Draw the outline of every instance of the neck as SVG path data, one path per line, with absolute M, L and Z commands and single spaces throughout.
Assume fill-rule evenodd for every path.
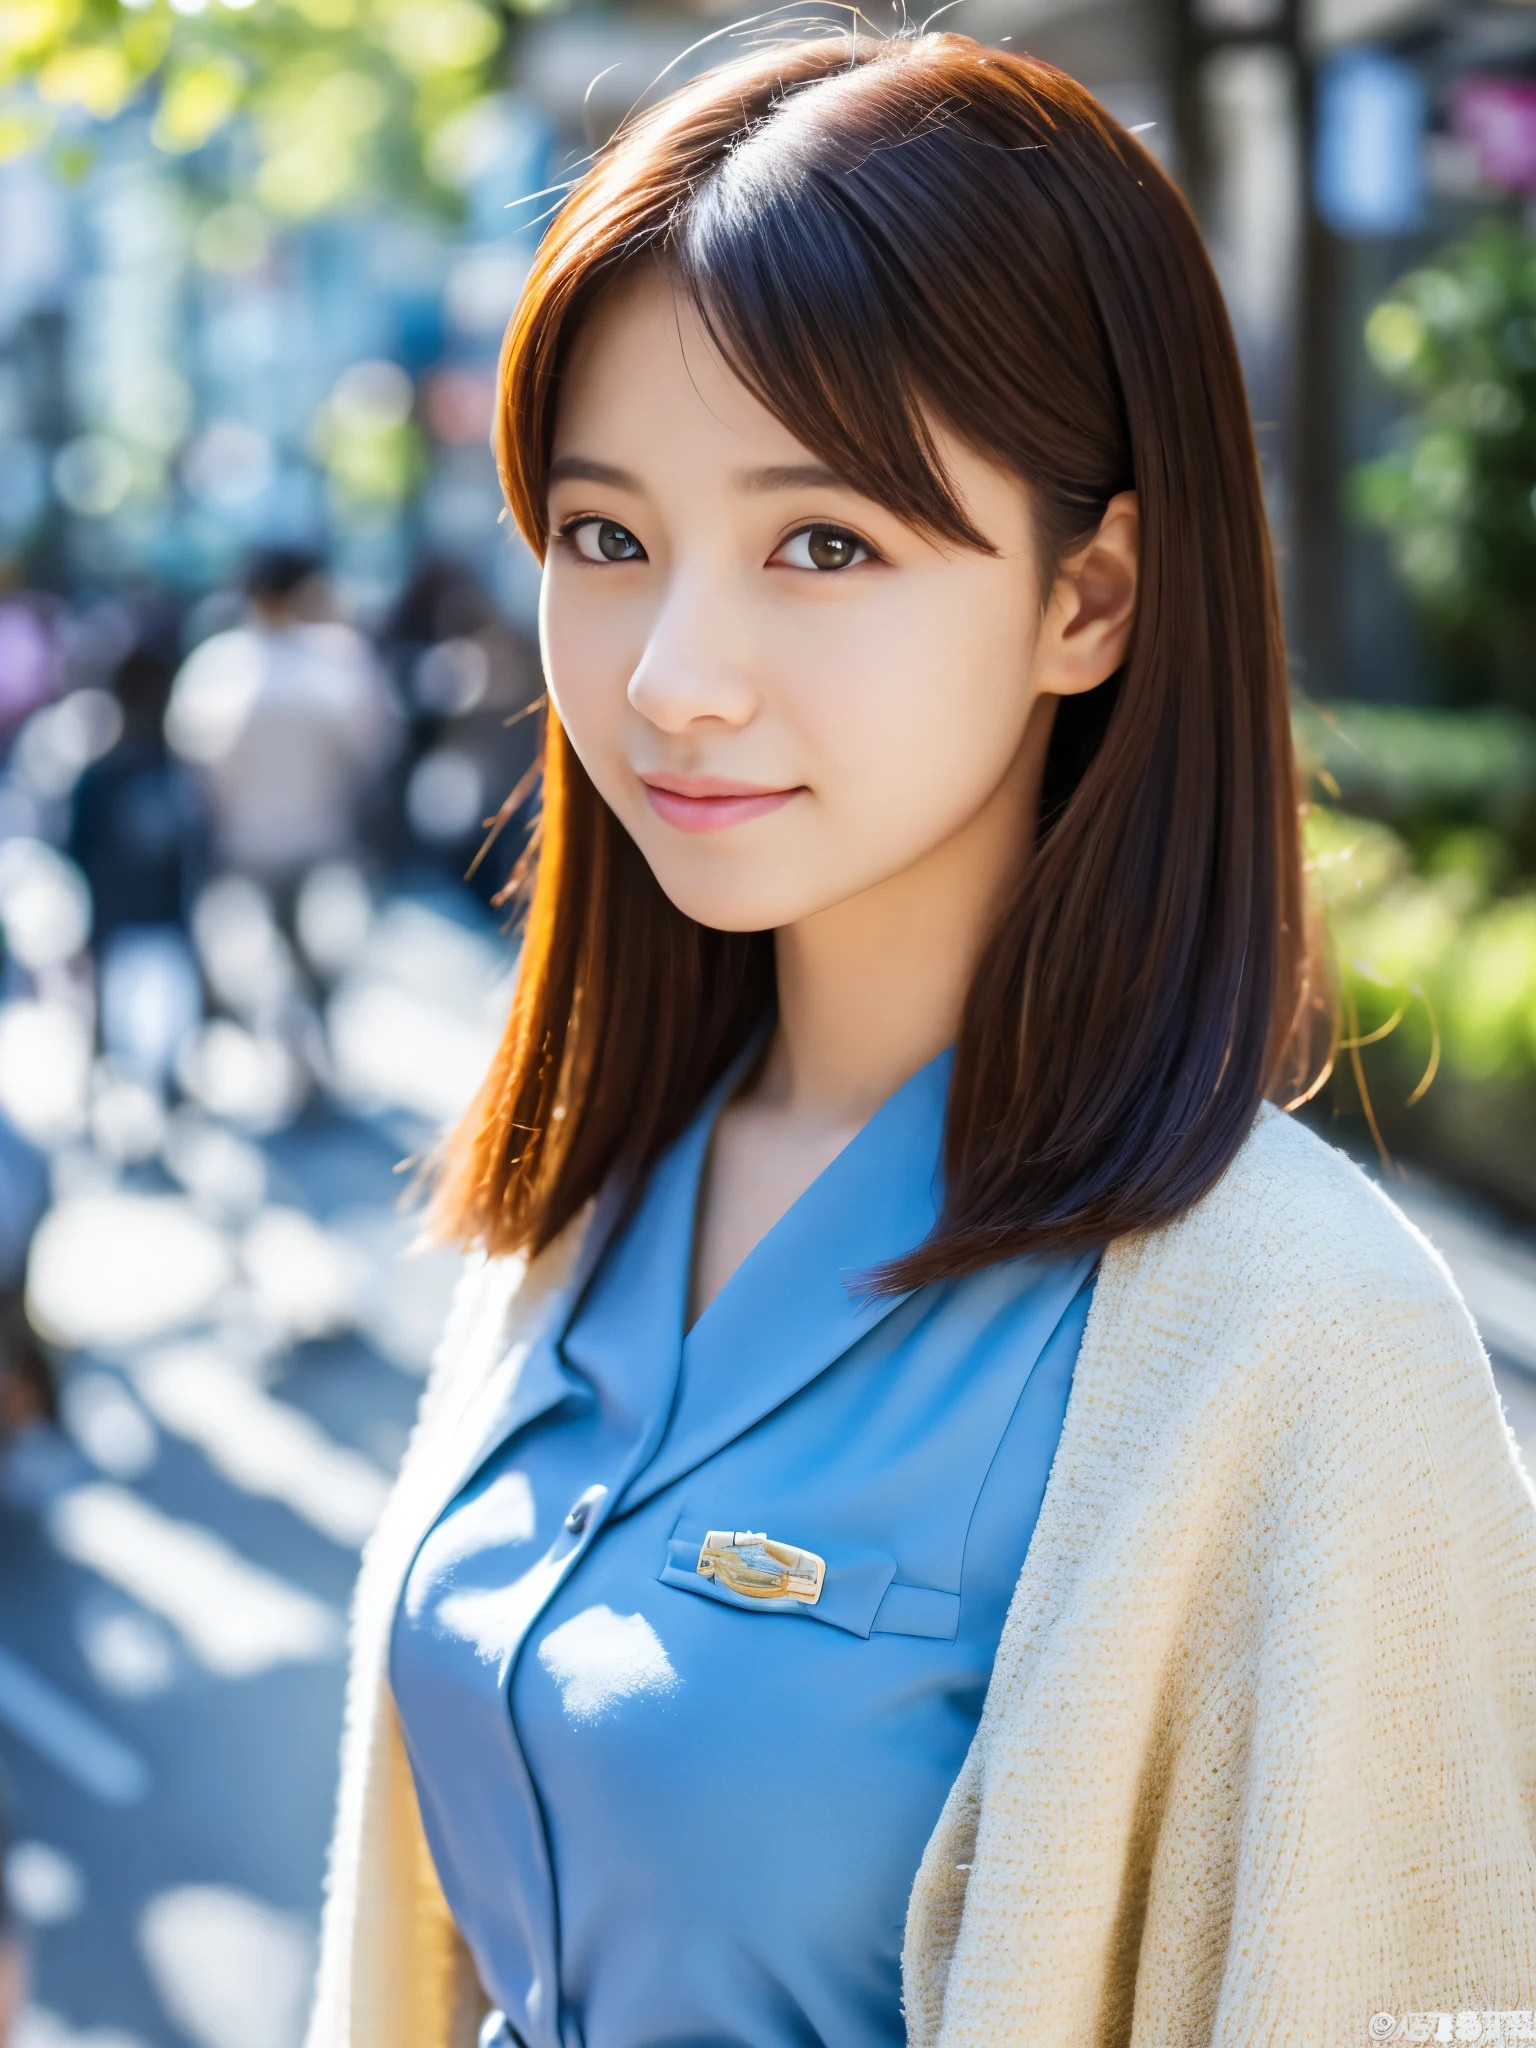
M 1016 759 L 985 805 L 956 833 L 907 870 L 774 934 L 779 1020 L 757 1095 L 794 1115 L 837 1124 L 861 1125 L 904 1081 L 951 1043 L 957 1035 L 976 963 L 1028 855 L 1038 811 L 1040 782 L 1055 699 L 1041 699 Z

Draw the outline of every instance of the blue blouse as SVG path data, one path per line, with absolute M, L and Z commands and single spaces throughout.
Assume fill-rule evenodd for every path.
M 497 2048 L 896 2048 L 905 2041 L 899 1960 L 907 1899 L 924 1847 L 969 1746 L 1055 1452 L 1097 1261 L 1018 1259 L 893 1300 L 859 1292 L 859 1275 L 920 1243 L 934 1225 L 950 1054 L 943 1054 L 898 1090 L 745 1260 L 691 1330 L 685 1327 L 698 1186 L 716 1113 L 739 1077 L 739 1061 L 653 1172 L 626 1222 L 609 1197 L 573 1285 L 526 1362 L 490 1453 L 422 1541 L 396 1615 L 390 1673 L 430 1845 L 448 1902 L 499 2012 L 481 2038 Z M 706 1537 L 727 1552 L 713 1575 L 699 1570 Z

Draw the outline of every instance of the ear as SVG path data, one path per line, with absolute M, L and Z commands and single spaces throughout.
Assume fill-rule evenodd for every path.
M 1135 492 L 1122 492 L 1110 500 L 1095 535 L 1061 563 L 1047 600 L 1034 662 L 1034 680 L 1038 693 L 1062 696 L 1082 693 L 1097 687 L 1121 666 L 1135 617 L 1139 583 L 1140 533 L 1138 498 Z

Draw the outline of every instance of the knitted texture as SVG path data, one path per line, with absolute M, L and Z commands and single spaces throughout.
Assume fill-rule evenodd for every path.
M 1114 1243 L 1105 1254 L 1050 1478 L 971 1751 L 923 1857 L 908 1912 L 903 1972 L 911 2048 L 1366 2048 L 1375 2013 L 1510 2012 L 1536 2005 L 1536 1507 L 1469 1317 L 1436 1253 L 1356 1168 L 1276 1112 L 1266 1110 L 1220 1185 L 1172 1225 Z M 483 1264 L 465 1285 L 394 1497 L 366 1555 L 354 1611 L 353 1664 L 317 2002 L 306 2048 L 468 2048 L 483 2003 L 430 1867 L 386 1674 L 393 1611 L 417 1544 L 456 1486 L 465 1425 L 507 1386 L 572 1265 L 581 1221 L 519 1280 L 514 1262 Z

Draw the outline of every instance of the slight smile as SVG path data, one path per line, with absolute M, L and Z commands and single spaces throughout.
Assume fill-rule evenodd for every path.
M 772 813 L 802 792 L 800 787 L 772 789 L 722 778 L 654 774 L 640 776 L 652 809 L 666 822 L 683 831 L 697 833 L 720 831 Z

